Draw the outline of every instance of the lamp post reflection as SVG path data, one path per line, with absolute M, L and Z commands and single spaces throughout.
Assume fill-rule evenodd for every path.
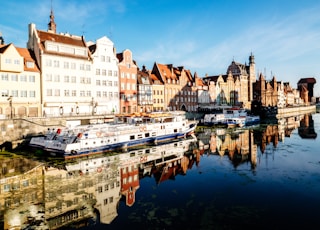
M 9 101 L 10 113 L 10 119 L 14 118 L 13 117 L 13 113 L 12 102 L 12 96 L 9 96 L 7 100 Z

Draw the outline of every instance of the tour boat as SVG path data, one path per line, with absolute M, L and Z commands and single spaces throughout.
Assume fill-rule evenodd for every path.
M 128 148 L 146 144 L 162 142 L 181 138 L 192 135 L 197 125 L 196 121 L 189 121 L 185 116 L 185 111 L 174 111 L 171 112 L 136 113 L 129 115 L 116 115 L 114 123 L 89 125 L 85 126 L 78 126 L 63 132 L 66 135 L 60 135 L 59 138 L 52 138 L 43 144 L 43 149 L 46 151 L 56 155 L 68 156 L 73 155 L 88 155 L 124 148 Z M 35 143 L 32 139 L 29 143 Z
M 252 125 L 260 123 L 260 118 L 261 117 L 257 116 L 248 115 L 246 110 L 242 108 L 235 107 L 232 107 L 228 108 L 224 108 L 222 112 L 223 113 L 215 113 L 205 114 L 204 118 L 202 121 L 203 124 L 207 126 L 217 126 L 221 125 L 229 128 L 240 127 Z

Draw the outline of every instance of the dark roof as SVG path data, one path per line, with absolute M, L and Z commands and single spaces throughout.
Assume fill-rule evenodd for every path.
M 303 78 L 299 80 L 298 83 L 299 84 L 307 83 L 310 84 L 315 84 L 316 83 L 316 79 L 314 78 Z

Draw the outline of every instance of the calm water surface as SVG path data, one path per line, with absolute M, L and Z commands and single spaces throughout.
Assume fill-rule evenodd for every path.
M 23 228 L 53 229 L 57 228 L 104 229 L 251 229 L 320 229 L 320 143 L 319 139 L 320 129 L 320 113 L 281 120 L 276 124 L 231 131 L 223 129 L 201 129 L 196 138 L 154 147 L 140 149 L 129 152 L 102 156 L 90 159 L 79 159 L 69 162 L 48 159 L 46 163 L 38 159 L 17 164 L 20 168 L 10 172 L 0 174 L 1 178 L 0 207 L 3 228 L 8 228 L 19 225 Z M 7 164 L 13 164 L 6 160 L 0 159 Z M 17 189 L 16 180 L 21 184 Z

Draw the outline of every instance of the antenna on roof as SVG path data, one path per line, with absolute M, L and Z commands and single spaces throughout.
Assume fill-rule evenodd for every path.
M 85 29 L 85 24 L 82 24 L 82 31 L 81 32 L 83 37 L 85 34 L 86 33 L 84 27 Z

